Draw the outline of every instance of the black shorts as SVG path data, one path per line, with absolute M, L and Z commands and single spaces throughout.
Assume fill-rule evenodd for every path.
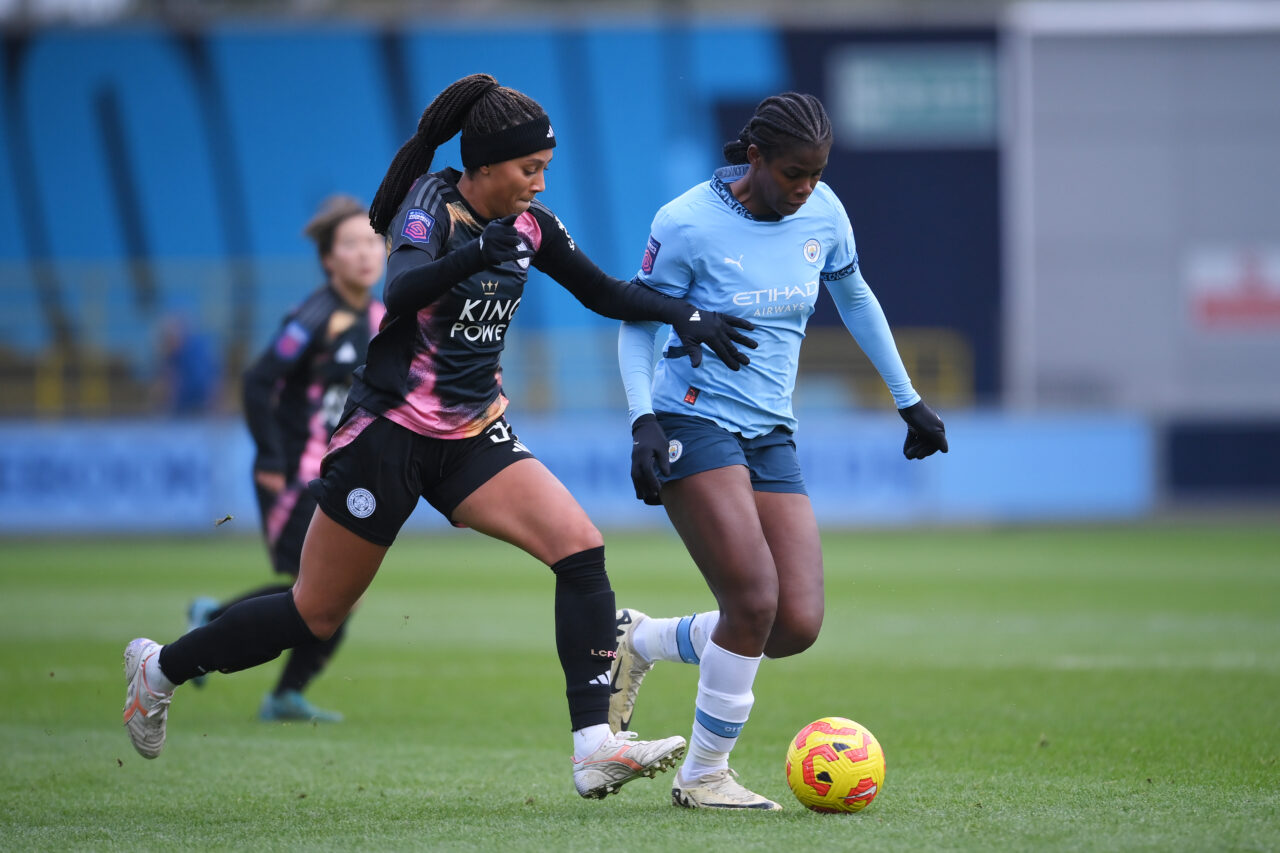
M 299 573 L 302 544 L 317 503 L 315 498 L 304 484 L 292 481 L 285 490 L 277 494 L 256 485 L 256 492 L 260 513 L 261 525 L 274 571 L 296 577 Z
M 413 511 L 419 497 L 424 498 L 449 521 L 460 502 L 510 464 L 534 456 L 517 437 L 503 416 L 475 437 L 464 439 L 441 439 L 424 436 L 358 407 L 352 407 L 335 433 L 321 466 L 321 478 L 311 481 L 310 489 L 322 511 L 331 519 L 373 544 L 389 546 Z

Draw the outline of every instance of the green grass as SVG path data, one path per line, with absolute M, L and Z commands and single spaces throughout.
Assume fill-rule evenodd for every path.
M 329 673 L 310 691 L 315 703 L 345 711 L 348 721 L 334 726 L 264 724 L 254 719 L 258 702 L 278 672 L 279 663 L 180 690 L 173 705 L 167 752 L 150 763 L 136 756 L 121 728 L 121 649 L 135 635 L 171 640 L 182 630 L 184 605 L 195 594 L 229 595 L 269 579 L 260 544 L 251 538 L 0 542 L 0 849 L 840 850 L 1276 850 L 1280 835 L 1280 526 L 1203 526 L 828 533 L 824 537 L 828 582 L 826 624 L 817 646 L 797 658 L 765 662 L 756 685 L 757 704 L 733 760 L 744 782 L 788 807 L 782 814 L 707 814 L 671 808 L 668 778 L 637 782 L 602 803 L 579 800 L 569 780 L 567 718 L 551 628 L 552 582 L 548 572 L 521 553 L 468 532 L 403 540 L 393 549 Z M 825 714 L 851 716 L 874 731 L 889 756 L 887 781 L 876 803 L 858 816 L 822 816 L 797 807 L 782 778 L 786 741 L 801 725 Z M 711 599 L 676 539 L 664 534 L 608 537 L 610 573 L 622 604 L 665 616 L 706 608 Z M 642 735 L 689 734 L 696 677 L 695 668 L 664 663 L 646 680 L 634 721 Z

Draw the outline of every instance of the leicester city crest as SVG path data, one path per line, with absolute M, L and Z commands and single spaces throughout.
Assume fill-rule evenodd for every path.
M 357 518 L 366 518 L 373 514 L 376 507 L 376 501 L 371 492 L 363 488 L 357 488 L 349 492 L 346 502 L 348 511 Z

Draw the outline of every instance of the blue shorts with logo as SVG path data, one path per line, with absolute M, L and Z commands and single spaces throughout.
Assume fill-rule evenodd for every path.
M 753 490 L 763 492 L 807 494 L 792 433 L 780 426 L 764 436 L 746 438 L 704 418 L 667 412 L 656 412 L 656 417 L 669 440 L 670 475 L 657 474 L 662 484 L 706 471 L 736 465 L 744 465 L 748 469 Z

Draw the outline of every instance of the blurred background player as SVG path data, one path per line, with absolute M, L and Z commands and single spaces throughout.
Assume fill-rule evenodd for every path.
M 823 281 L 842 318 L 889 388 L 908 429 L 904 452 L 910 460 L 948 449 L 943 424 L 914 391 L 880 305 L 861 274 L 851 225 L 840 201 L 821 179 L 832 143 L 832 126 L 815 96 L 786 93 L 763 100 L 739 137 L 723 147 L 729 166 L 658 210 L 637 280 L 661 292 L 753 320 L 759 346 L 750 363 L 734 375 L 711 363 L 696 375 L 677 358 L 682 344 L 672 338 L 655 372 L 652 359 L 657 323 L 625 323 L 620 331 L 619 356 L 633 427 L 633 479 L 638 499 L 662 505 L 715 596 L 720 610 L 684 618 L 654 619 L 632 609 L 618 612 L 619 647 L 612 674 L 611 726 L 627 729 L 640 682 L 655 660 L 683 661 L 701 666 L 689 754 L 676 776 L 672 797 L 677 807 L 776 810 L 781 806 L 739 785 L 727 761 L 753 705 L 752 685 L 762 656 L 781 657 L 802 652 L 816 640 L 824 614 L 823 565 L 817 524 L 797 461 L 792 404 L 800 344 Z
M 548 116 L 534 100 L 480 73 L 450 84 L 423 112 L 416 132 L 395 156 L 369 210 L 372 227 L 389 238 L 385 320 L 358 372 L 314 489 L 319 503 L 303 543 L 299 578 L 291 590 L 240 601 L 212 621 L 164 647 L 142 637 L 132 641 L 124 651 L 128 693 L 124 717 L 133 745 L 144 757 L 155 757 L 163 747 L 168 706 L 175 686 L 209 671 L 234 672 L 272 660 L 283 650 L 332 638 L 375 576 L 383 557 L 421 497 L 453 523 L 511 543 L 549 566 L 555 575 L 556 645 L 564 672 L 574 746 L 573 779 L 580 796 L 601 799 L 631 780 L 670 768 L 686 749 L 683 737 L 638 742 L 632 732 L 612 733 L 608 724 L 610 664 L 615 654 L 615 605 L 604 562 L 603 538 L 571 494 L 522 444 L 506 420 L 500 361 L 506 331 L 521 300 L 531 262 L 598 314 L 621 320 L 656 320 L 673 325 L 693 367 L 701 362 L 704 343 L 733 370 L 749 361 L 733 344 L 755 345 L 735 329 L 753 326 L 605 274 L 580 251 L 556 216 L 537 200 L 557 141 Z M 437 147 L 461 131 L 462 171 L 428 172 Z
M 352 197 L 337 195 L 326 199 L 303 231 L 315 244 L 327 281 L 285 317 L 275 337 L 243 376 L 243 409 L 256 449 L 253 477 L 263 532 L 274 572 L 296 578 L 299 573 L 302 545 L 316 502 L 306 485 L 320 475 L 320 461 L 342 413 L 355 369 L 365 361 L 369 343 L 386 311 L 371 293 L 384 274 L 386 244 L 370 225 L 366 206 Z M 274 690 L 265 697 L 258 715 L 265 720 L 304 720 L 341 721 L 341 713 L 315 708 L 302 693 L 330 661 L 345 633 L 345 621 L 326 641 L 295 647 L 290 653 Z M 292 582 L 267 585 L 220 604 L 212 598 L 197 598 L 188 609 L 189 630 L 208 623 L 238 601 L 289 591 Z

